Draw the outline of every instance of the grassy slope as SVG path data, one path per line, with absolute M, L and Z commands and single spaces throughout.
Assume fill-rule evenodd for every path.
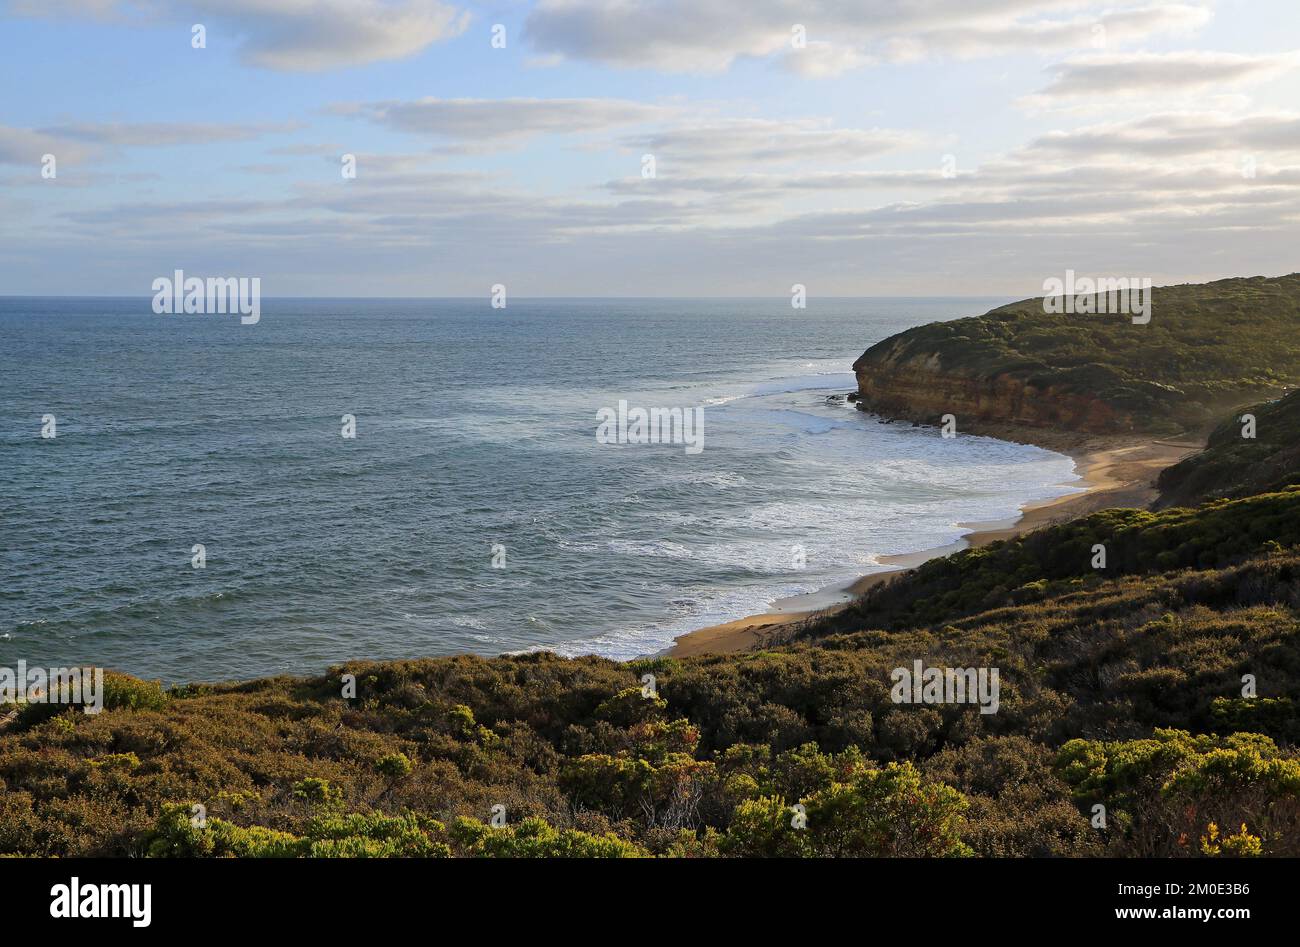
M 1222 567 L 1248 555 L 1300 545 L 1300 492 L 1300 488 L 1281 493 L 1261 495 L 1195 509 L 1179 508 L 1157 512 L 1132 509 L 1109 509 L 1062 524 L 1042 528 L 1016 540 L 968 550 L 929 561 L 892 582 L 875 587 L 855 605 L 812 624 L 805 634 L 822 635 L 868 625 L 887 628 L 939 623 L 991 607 L 1032 602 L 1053 591 L 1101 581 L 1119 575 L 1147 575 L 1173 569 Z M 1104 546 L 1104 568 L 1093 566 L 1097 545 Z
M 1046 314 L 1041 299 L 1024 300 L 995 309 L 982 316 L 922 326 L 889 338 L 866 351 L 857 365 L 867 365 L 887 351 L 926 355 L 936 351 L 945 370 L 987 377 L 1005 374 L 1028 381 L 1036 388 L 1052 387 L 1100 398 L 1121 412 L 1134 415 L 1149 431 L 1203 430 L 1226 409 L 1300 383 L 1300 273 L 1278 278 L 1247 278 L 1155 288 L 1151 322 L 1135 326 L 1126 315 Z
M 1278 400 L 1248 407 L 1220 424 L 1210 435 L 1206 450 L 1162 472 L 1158 482 L 1161 493 L 1158 507 L 1194 505 L 1211 499 L 1244 497 L 1255 493 L 1278 490 L 1300 482 L 1300 390 Z M 1244 438 L 1241 417 L 1252 413 L 1256 418 L 1255 438 Z

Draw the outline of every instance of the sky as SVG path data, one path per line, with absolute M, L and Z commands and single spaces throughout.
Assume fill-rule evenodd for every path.
M 1300 271 L 1300 1 L 1274 0 L 564 0 L 483 4 L 435 0 L 0 0 L 0 295 L 149 295 L 158 276 L 260 277 L 262 296 L 486 296 L 499 283 L 513 296 L 788 296 L 795 283 L 820 296 L 1041 295 L 1045 279 L 1077 275 L 1148 278 L 1159 284 Z

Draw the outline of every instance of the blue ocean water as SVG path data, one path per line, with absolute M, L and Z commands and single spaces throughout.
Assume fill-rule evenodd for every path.
M 334 661 L 541 649 L 625 658 L 660 650 L 686 630 L 764 610 L 773 599 L 827 587 L 880 567 L 876 557 L 945 545 L 960 536 L 959 522 L 1007 519 L 1023 502 L 1067 493 L 1073 464 L 1061 455 L 984 438 L 940 439 L 937 430 L 885 423 L 826 397 L 852 389 L 851 362 L 870 344 L 911 325 L 983 312 L 1002 299 L 813 299 L 799 312 L 785 299 L 681 300 L 511 300 L 507 309 L 491 309 L 487 300 L 264 300 L 258 325 L 224 315 L 154 315 L 147 299 L 2 299 L 0 303 L 0 665 L 100 665 L 171 682 L 317 672 Z M 645 407 L 704 407 L 704 450 L 690 455 L 679 445 L 600 444 L 596 441 L 597 412 L 622 400 Z M 356 439 L 340 436 L 344 414 L 356 416 Z M 56 437 L 40 437 L 44 415 L 55 416 Z M 192 568 L 193 545 L 206 548 L 206 568 Z

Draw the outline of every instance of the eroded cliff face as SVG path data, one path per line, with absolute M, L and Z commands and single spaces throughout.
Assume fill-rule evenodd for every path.
M 969 370 L 945 366 L 940 352 L 918 351 L 904 343 L 887 340 L 868 350 L 853 366 L 857 379 L 860 407 L 889 418 L 897 418 L 938 425 L 945 414 L 955 415 L 959 427 L 970 420 L 1010 423 L 1094 433 L 1123 433 L 1135 430 L 1133 418 L 1091 394 L 1050 386 L 1039 387 L 1020 377 L 1007 373 L 981 375 Z

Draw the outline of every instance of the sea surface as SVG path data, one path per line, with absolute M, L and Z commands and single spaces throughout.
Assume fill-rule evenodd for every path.
M 957 523 L 1012 518 L 1023 503 L 1071 492 L 1072 461 L 1041 449 L 880 420 L 827 398 L 854 388 L 850 365 L 867 346 L 908 326 L 984 312 L 1002 299 L 810 299 L 806 310 L 792 310 L 788 299 L 513 300 L 502 310 L 483 300 L 264 300 L 258 325 L 227 315 L 154 315 L 148 298 L 0 298 L 0 665 L 100 665 L 170 682 L 318 673 L 337 661 L 546 649 L 627 658 L 661 650 L 687 630 L 763 611 L 775 599 L 826 588 L 881 568 L 878 557 L 948 545 L 964 532 Z M 621 401 L 646 408 L 703 407 L 703 450 L 690 454 L 682 444 L 601 444 L 596 413 Z M 356 437 L 340 435 L 347 414 L 356 417 Z M 205 548 L 205 568 L 193 568 L 195 544 Z M 54 415 L 54 437 L 41 437 L 45 415 Z

